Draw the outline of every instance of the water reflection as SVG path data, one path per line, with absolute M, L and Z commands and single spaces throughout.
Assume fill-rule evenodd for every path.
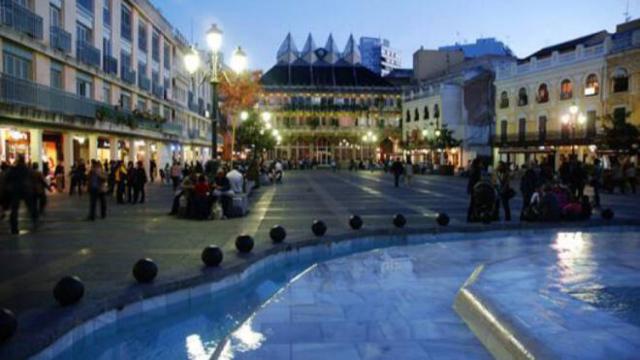
M 581 232 L 559 232 L 550 247 L 555 250 L 557 259 L 556 264 L 551 267 L 555 271 L 551 271 L 549 280 L 553 283 L 560 283 L 564 291 L 567 286 L 582 284 L 587 281 L 595 279 L 598 266 L 597 262 L 593 261 L 594 256 L 593 251 L 593 244 L 591 239 L 587 237 Z
M 210 359 L 215 349 L 208 351 L 206 350 L 201 338 L 200 335 L 194 334 L 186 337 L 186 348 L 188 359 L 193 360 L 201 360 Z
M 255 331 L 252 327 L 253 319 L 251 318 L 245 322 L 242 326 L 232 333 L 231 337 L 233 341 L 233 347 L 230 346 L 231 342 L 227 343 L 220 356 L 219 359 L 224 360 L 230 360 L 234 358 L 234 350 L 240 352 L 245 352 L 257 350 L 267 338 L 262 333 Z

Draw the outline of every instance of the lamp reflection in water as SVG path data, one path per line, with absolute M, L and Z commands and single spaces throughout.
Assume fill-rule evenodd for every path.
M 251 318 L 244 323 L 241 327 L 231 334 L 234 345 L 231 347 L 231 342 L 227 342 L 219 358 L 222 360 L 229 360 L 234 359 L 234 349 L 239 352 L 246 352 L 255 350 L 261 347 L 262 343 L 267 339 L 262 333 L 257 332 L 252 329 L 252 325 L 253 319 Z
M 557 260 L 556 267 L 558 279 L 554 274 L 550 274 L 552 278 L 556 278 L 554 282 L 558 282 L 563 286 L 573 286 L 581 284 L 584 285 L 584 281 L 594 278 L 594 273 L 597 269 L 597 262 L 592 261 L 592 244 L 589 239 L 585 239 L 585 235 L 581 232 L 559 232 L 551 247 L 556 251 Z
M 200 336 L 196 334 L 194 334 L 187 337 L 185 341 L 186 341 L 186 345 L 188 357 L 191 360 L 206 360 L 210 359 L 214 352 L 215 348 L 208 351 L 206 350 L 204 345 Z

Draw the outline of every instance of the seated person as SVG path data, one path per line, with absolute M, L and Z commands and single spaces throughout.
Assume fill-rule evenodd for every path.
M 588 196 L 584 195 L 582 198 L 581 204 L 582 206 L 581 220 L 588 220 L 591 218 L 593 209 Z
M 231 191 L 231 184 L 225 173 L 224 169 L 219 169 L 214 180 L 213 189 L 215 190 L 211 193 L 212 197 L 212 203 L 215 203 L 219 198 L 221 204 L 223 216 L 228 218 L 231 213 L 233 191 Z
M 244 178 L 242 174 L 239 170 L 237 166 L 236 165 L 233 169 L 226 174 L 226 178 L 229 180 L 231 190 L 236 194 L 242 194 L 243 192 Z
M 211 214 L 211 202 L 209 197 L 208 197 L 210 189 L 209 185 L 204 175 L 199 175 L 198 180 L 193 189 L 194 198 L 193 201 L 194 207 L 193 205 L 194 214 L 193 214 L 196 219 L 208 219 Z
M 541 208 L 541 220 L 546 221 L 557 221 L 561 220 L 561 208 L 556 194 L 550 186 L 545 186 L 543 197 L 542 195 L 540 210 Z
M 184 179 L 180 187 L 176 193 L 174 197 L 173 203 L 170 215 L 175 215 L 179 214 L 180 204 L 180 200 L 183 196 L 187 201 L 187 215 L 188 217 L 191 200 L 192 194 L 191 194 L 194 187 L 195 180 L 195 176 L 188 176 L 184 178 Z
M 564 219 L 571 221 L 576 221 L 580 219 L 582 212 L 582 207 L 580 202 L 574 201 L 570 201 L 569 203 L 565 205 L 562 209 L 562 215 Z
M 524 211 L 524 215 L 523 219 L 527 221 L 537 221 L 541 220 L 542 203 L 542 199 L 544 195 L 543 186 L 538 186 L 535 191 L 532 195 L 529 205 Z

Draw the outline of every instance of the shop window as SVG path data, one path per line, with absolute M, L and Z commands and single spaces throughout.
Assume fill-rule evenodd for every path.
M 505 91 L 504 90 L 501 94 L 500 99 L 500 107 L 501 109 L 508 108 L 509 106 L 509 100 L 508 93 Z
M 572 98 L 573 96 L 573 89 L 572 82 L 568 79 L 566 79 L 561 82 L 560 91 L 560 99 L 563 100 L 567 100 Z
M 548 88 L 547 84 L 544 83 L 539 86 L 537 94 L 536 99 L 538 103 L 547 103 L 549 99 L 549 95 Z
M 625 92 L 629 90 L 629 76 L 627 70 L 623 68 L 619 68 L 614 71 L 613 77 L 613 93 L 621 92 Z
M 424 109 L 423 119 L 429 119 L 429 110 L 428 106 L 425 106 Z
M 590 74 L 587 78 L 585 86 L 584 95 L 587 96 L 594 96 L 599 94 L 599 84 L 598 79 L 596 74 Z
M 521 87 L 518 93 L 518 106 L 526 106 L 528 103 L 528 97 L 526 88 L 523 87 L 522 89 Z

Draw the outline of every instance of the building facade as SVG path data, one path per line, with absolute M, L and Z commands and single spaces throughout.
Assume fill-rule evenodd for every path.
M 277 52 L 277 64 L 264 74 L 261 79 L 263 94 L 258 107 L 263 111 L 271 111 L 274 124 L 284 139 L 275 150 L 274 157 L 295 160 L 315 160 L 321 164 L 327 164 L 334 160 L 341 162 L 352 160 L 377 160 L 388 158 L 396 152 L 399 139 L 400 90 L 362 65 L 360 51 L 354 39 L 350 37 L 344 51 L 340 52 L 331 35 L 323 47 L 316 47 L 313 37 L 309 36 L 302 51 L 298 51 L 290 33 Z
M 382 76 L 386 76 L 391 73 L 394 69 L 399 69 L 402 67 L 401 56 L 400 52 L 390 46 L 389 40 L 380 38 L 368 37 L 361 37 L 359 46 L 362 58 L 361 62 L 363 66 Z
M 489 55 L 508 56 L 513 56 L 512 51 L 504 43 L 493 38 L 479 38 L 474 43 L 462 44 L 457 43 L 453 45 L 439 47 L 438 51 L 462 51 L 465 57 L 472 58 Z
M 453 64 L 447 64 L 451 59 L 447 57 L 429 56 L 430 60 L 423 70 L 435 75 L 423 79 L 416 85 L 406 90 L 403 97 L 403 119 L 402 126 L 403 140 L 413 160 L 419 162 L 425 161 L 438 165 L 450 165 L 456 168 L 465 166 L 471 160 L 477 157 L 491 158 L 491 132 L 495 116 L 494 110 L 495 92 L 493 86 L 496 68 L 516 61 L 511 56 L 488 56 L 463 60 Z M 454 147 L 432 145 L 445 143 L 441 138 L 446 130 L 452 131 L 451 138 L 461 143 Z M 443 60 L 445 64 L 434 63 L 435 59 Z
M 597 138 L 602 132 L 602 116 L 606 113 L 605 101 L 607 94 L 607 87 L 602 85 L 607 83 L 606 57 L 612 48 L 611 36 L 605 30 L 563 43 L 545 48 L 518 62 L 498 69 L 496 83 L 497 94 L 496 103 L 497 118 L 494 140 L 494 159 L 522 165 L 532 160 L 550 159 L 557 167 L 561 158 L 576 153 L 581 160 L 586 160 L 594 151 Z
M 148 0 L 1 0 L 0 5 L 0 70 L 0 159 L 13 162 L 20 153 L 32 161 L 52 167 L 62 162 L 67 169 L 75 162 L 92 160 L 142 160 L 146 167 L 152 158 L 161 166 L 172 160 L 203 160 L 211 155 L 211 123 L 207 115 L 210 86 L 199 86 L 202 74 L 188 75 L 183 66 L 183 55 L 191 49 L 185 40 Z

